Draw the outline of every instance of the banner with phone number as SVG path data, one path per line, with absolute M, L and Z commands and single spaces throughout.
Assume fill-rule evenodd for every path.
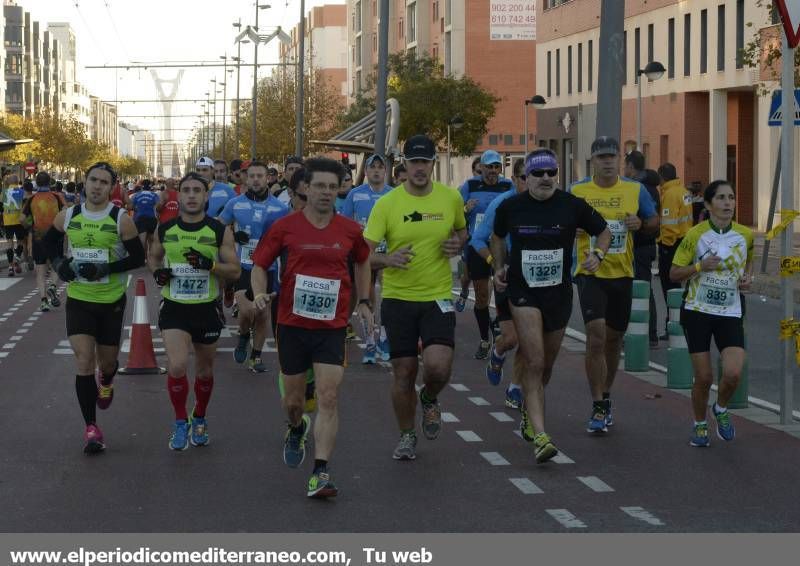
M 536 39 L 536 0 L 490 0 L 490 40 L 519 40 L 532 41 Z

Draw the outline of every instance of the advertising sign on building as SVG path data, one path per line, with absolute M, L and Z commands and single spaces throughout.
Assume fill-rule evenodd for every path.
M 490 40 L 522 40 L 531 41 L 536 39 L 536 0 L 490 0 Z

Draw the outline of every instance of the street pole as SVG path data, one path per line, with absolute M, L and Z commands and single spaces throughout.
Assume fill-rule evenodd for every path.
M 216 79 L 212 79 L 213 87 L 214 91 L 213 106 L 213 136 L 212 151 L 216 151 L 217 143 L 217 93 L 217 83 Z
M 374 152 L 382 155 L 386 153 L 386 101 L 387 97 L 388 63 L 389 17 L 389 0 L 379 0 L 378 66 L 378 79 L 376 87 L 376 112 Z M 448 176 L 449 174 L 449 162 L 448 164 Z
M 222 159 L 227 161 L 226 144 L 226 116 L 227 94 L 227 84 L 228 80 L 227 75 L 227 55 L 224 55 L 223 92 L 223 106 L 222 113 L 223 111 L 222 148 Z
M 304 116 L 304 81 L 305 41 L 305 0 L 300 0 L 300 16 L 298 46 L 298 59 L 296 93 L 296 134 L 295 155 L 299 157 L 303 157 L 303 138 Z
M 638 88 L 637 105 L 637 138 L 636 142 L 637 150 L 641 152 L 642 144 L 642 76 L 639 70 L 637 68 L 636 72 Z
M 783 35 L 782 66 L 782 117 L 781 150 L 782 186 L 781 195 L 781 208 L 786 211 L 795 210 L 794 182 L 794 49 L 790 48 L 785 30 Z M 793 419 L 793 380 L 794 368 L 793 351 L 794 345 L 792 339 L 783 340 L 783 355 L 781 359 L 781 373 L 783 381 L 780 391 L 781 424 L 791 424 Z M 791 277 L 781 277 L 781 290 L 783 319 L 792 319 L 794 311 L 794 287 Z M 782 234 L 781 247 L 781 257 L 788 257 L 792 255 L 793 223 L 790 222 Z
M 526 99 L 523 106 L 524 118 L 524 147 L 525 151 L 524 154 L 527 158 L 528 152 L 528 114 L 527 112 L 528 100 Z
M 257 37 L 254 41 L 254 57 L 252 103 L 251 148 L 251 159 L 256 160 L 256 140 L 257 96 L 258 49 L 258 41 Z M 256 33 L 258 33 L 258 25 L 259 9 L 258 0 L 256 2 L 255 29 Z
M 451 186 L 452 179 L 451 170 L 451 126 L 448 122 L 447 131 L 447 172 L 446 177 L 448 186 Z
M 623 57 L 625 0 L 601 0 L 601 18 L 599 52 L 607 55 L 600 57 L 598 73 L 598 94 L 597 107 L 603 110 L 598 113 L 596 127 L 596 137 L 607 135 L 619 140 L 621 130 L 622 82 L 624 72 Z

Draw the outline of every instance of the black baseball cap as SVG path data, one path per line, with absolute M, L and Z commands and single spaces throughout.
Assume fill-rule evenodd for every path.
M 436 156 L 436 149 L 432 140 L 428 137 L 424 135 L 416 135 L 407 139 L 403 147 L 403 156 L 405 160 L 421 159 L 431 161 L 435 160 Z
M 620 150 L 618 141 L 614 138 L 609 136 L 601 136 L 594 140 L 591 146 L 591 155 L 592 157 L 600 155 L 619 155 Z
M 285 162 L 284 167 L 288 166 L 290 164 L 295 164 L 304 165 L 304 162 L 302 157 L 294 156 L 290 156 L 286 158 Z
M 230 168 L 231 172 L 234 172 L 239 170 L 240 169 L 243 162 L 241 159 L 235 159 L 230 162 Z

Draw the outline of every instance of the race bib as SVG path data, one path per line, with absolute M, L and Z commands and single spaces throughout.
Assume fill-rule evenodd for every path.
M 521 250 L 521 262 L 523 275 L 529 287 L 533 288 L 560 285 L 563 280 L 563 249 L 558 249 L 554 250 Z
M 341 280 L 320 278 L 298 274 L 295 279 L 293 307 L 293 314 L 305 318 L 327 321 L 333 320 L 336 315 Z
M 454 312 L 454 305 L 452 300 L 448 299 L 440 299 L 435 301 L 437 304 L 440 310 L 443 314 Z
M 109 253 L 108 249 L 78 248 L 72 248 L 73 264 L 84 263 L 102 264 L 109 262 Z M 94 281 L 90 281 L 77 275 L 76 280 L 85 283 L 94 284 L 109 283 L 109 276 Z
M 736 301 L 738 290 L 738 281 L 735 275 L 721 275 L 712 272 L 702 274 L 697 294 L 697 301 L 702 304 L 716 309 L 733 307 Z
M 177 300 L 201 300 L 209 298 L 209 284 L 210 276 L 208 271 L 194 268 L 189 264 L 183 263 L 171 264 L 173 277 L 170 281 L 170 293 L 171 297 Z
M 248 265 L 252 266 L 253 262 L 252 257 L 258 244 L 258 240 L 251 239 L 247 244 L 240 244 L 240 263 L 243 265 Z
M 611 240 L 607 254 L 624 254 L 627 250 L 627 245 L 628 231 L 623 221 L 617 220 L 607 220 L 607 224 L 611 234 Z M 596 246 L 596 237 L 592 236 L 590 239 L 590 249 L 594 249 Z
M 476 231 L 483 221 L 485 214 L 483 213 L 477 213 L 475 219 L 474 227 Z

